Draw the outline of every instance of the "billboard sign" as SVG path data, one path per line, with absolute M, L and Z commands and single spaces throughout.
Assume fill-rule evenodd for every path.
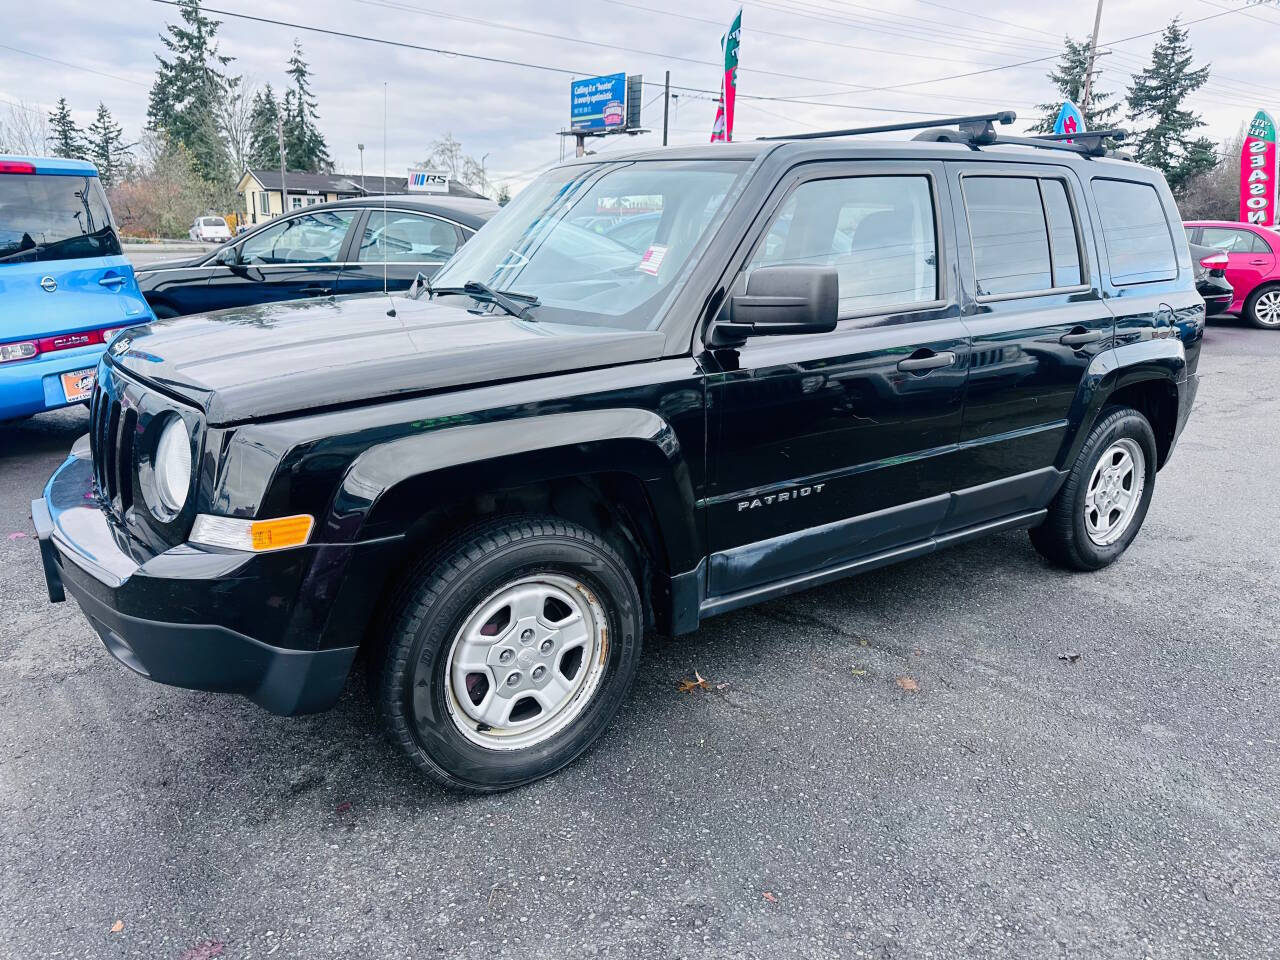
M 421 168 L 410 168 L 408 172 L 408 188 L 409 192 L 444 194 L 448 193 L 450 178 L 448 172 Z
M 576 131 L 596 131 L 623 127 L 626 121 L 627 81 L 625 72 L 582 80 L 576 80 L 571 83 L 571 107 L 570 128 Z
M 1280 222 L 1277 218 L 1277 139 L 1274 119 L 1264 110 L 1259 110 L 1253 118 L 1246 133 L 1241 153 L 1240 176 L 1239 221 L 1262 226 L 1275 226 Z

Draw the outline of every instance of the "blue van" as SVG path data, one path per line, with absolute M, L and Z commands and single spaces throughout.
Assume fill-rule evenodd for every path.
M 0 423 L 89 400 L 97 364 L 106 343 L 117 330 L 153 320 L 152 312 L 138 289 L 132 266 L 123 256 L 118 233 L 94 165 L 81 160 L 0 156 Z

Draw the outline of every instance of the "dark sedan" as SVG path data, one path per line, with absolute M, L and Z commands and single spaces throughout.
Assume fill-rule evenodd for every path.
M 1207 317 L 1220 314 L 1229 309 L 1234 297 L 1233 287 L 1226 278 L 1226 269 L 1228 265 L 1228 257 L 1222 250 L 1193 243 L 1189 243 L 1193 261 L 1197 290 L 1205 301 Z
M 257 304 L 383 290 L 402 290 L 408 288 L 420 272 L 429 277 L 500 208 L 487 199 L 401 195 L 386 198 L 370 197 L 313 205 L 276 218 L 206 253 L 189 258 L 148 264 L 137 272 L 138 285 L 157 316 L 161 318 Z

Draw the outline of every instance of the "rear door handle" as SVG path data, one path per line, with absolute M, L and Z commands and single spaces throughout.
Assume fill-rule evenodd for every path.
M 1102 333 L 1096 330 L 1092 331 L 1081 328 L 1074 328 L 1072 331 L 1060 337 L 1059 342 L 1065 345 L 1081 345 L 1097 341 L 1102 338 Z
M 300 292 L 307 295 L 316 295 L 323 296 L 331 293 L 331 288 L 318 286 L 308 286 L 301 288 Z
M 105 276 L 99 279 L 98 284 L 106 287 L 117 286 L 122 285 L 125 281 L 125 277 L 116 275 L 117 276 Z
M 897 367 L 900 371 L 909 372 L 925 371 L 952 365 L 955 361 L 956 355 L 952 352 L 942 352 L 940 353 L 931 353 L 927 355 L 908 357 L 898 362 Z
M 1269 262 L 1265 259 L 1254 259 L 1248 262 L 1252 265 L 1265 265 Z

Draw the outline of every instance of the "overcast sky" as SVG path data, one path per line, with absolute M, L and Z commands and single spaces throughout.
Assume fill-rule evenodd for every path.
M 736 138 L 1010 108 L 1027 120 L 1052 93 L 1045 76 L 1065 32 L 1082 39 L 1091 31 L 1095 0 L 1060 0 L 1054 3 L 952 0 L 765 0 L 744 3 Z M 365 172 L 378 173 L 383 167 L 383 85 L 387 91 L 387 169 L 395 175 L 422 159 L 432 138 L 450 131 L 475 158 L 487 153 L 490 182 L 518 185 L 562 155 L 558 131 L 568 124 L 570 75 L 348 39 L 222 15 L 220 46 L 249 84 L 282 86 L 293 39 L 300 39 L 313 71 L 322 128 L 339 171 L 359 172 L 358 142 L 365 142 Z M 740 4 L 732 0 L 328 0 L 211 0 L 209 7 L 311 26 L 568 70 L 584 77 L 621 71 L 645 75 L 644 121 L 656 134 L 589 141 L 598 152 L 660 143 L 662 73 L 669 68 L 679 98 L 672 103 L 671 143 L 707 142 L 716 106 L 706 91 L 719 88 L 720 37 Z M 19 102 L 45 111 L 65 95 L 79 121 L 86 124 L 102 99 L 134 139 L 143 125 L 160 33 L 178 11 L 150 0 L 41 0 L 40 4 L 7 0 L 0 46 L 0 112 Z M 1122 91 L 1132 72 L 1149 60 L 1155 36 L 1116 42 L 1157 29 L 1178 13 L 1189 26 L 1198 63 L 1212 63 L 1211 81 L 1191 100 L 1215 140 L 1230 136 L 1261 106 L 1280 116 L 1280 2 L 1273 0 L 1107 0 L 1100 33 L 1104 44 L 1102 91 Z M 976 74 L 983 70 L 1040 58 L 1041 62 Z M 797 97 L 809 104 L 752 98 Z

